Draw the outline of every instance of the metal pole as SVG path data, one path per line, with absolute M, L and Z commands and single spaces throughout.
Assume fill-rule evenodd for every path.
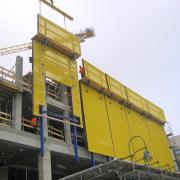
M 95 158 L 94 157 L 94 153 L 91 152 L 91 162 L 93 167 L 96 166 Z
M 75 160 L 78 161 L 79 161 L 78 148 L 77 134 L 77 128 L 78 127 L 74 126 L 74 141 L 73 139 L 74 143 L 74 147 L 75 155 Z

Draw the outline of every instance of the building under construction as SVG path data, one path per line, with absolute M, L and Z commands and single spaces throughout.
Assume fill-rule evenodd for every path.
M 79 71 L 77 65 L 77 60 L 81 55 L 81 49 L 80 44 L 87 38 L 94 36 L 94 32 L 91 28 L 77 34 L 73 34 L 46 18 L 39 14 L 37 17 L 37 34 L 32 38 L 32 42 L 27 44 L 0 49 L 0 55 L 4 55 L 25 50 L 32 50 L 32 56 L 28 59 L 32 66 L 32 71 L 23 75 L 23 58 L 17 55 L 15 66 L 11 69 L 0 66 L 0 180 L 48 180 L 69 179 L 74 180 L 107 179 L 111 180 L 118 179 L 180 179 L 178 168 L 175 157 L 173 153 L 173 143 L 170 145 L 168 137 L 173 141 L 172 129 L 168 126 L 168 135 L 165 131 L 166 119 L 162 109 L 127 87 L 109 75 L 99 69 L 83 58 Z M 63 15 L 66 18 L 72 20 L 73 18 L 52 4 L 45 0 L 40 1 L 44 3 Z M 80 81 L 78 76 L 81 76 Z

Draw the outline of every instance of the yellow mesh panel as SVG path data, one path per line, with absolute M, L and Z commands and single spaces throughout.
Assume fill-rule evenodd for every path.
M 127 95 L 129 102 L 130 102 L 136 106 L 137 107 L 141 109 L 141 110 L 148 111 L 147 106 L 144 100 L 144 98 L 135 92 L 128 88 L 126 88 Z
M 33 71 L 34 75 L 33 73 L 34 80 L 33 78 L 33 97 L 34 103 L 33 109 L 34 107 L 34 113 L 35 115 L 39 115 L 39 105 L 45 105 L 45 84 L 43 76 L 42 61 L 41 47 L 40 44 L 33 41 L 33 52 L 34 56 Z
M 167 121 L 166 120 L 165 115 L 163 110 L 151 102 L 147 100 L 146 101 L 148 108 L 148 112 L 163 122 Z
M 123 99 L 127 99 L 126 90 L 125 91 L 125 86 L 110 76 L 106 74 L 108 85 L 109 91 L 113 93 L 119 97 Z
M 34 55 L 34 111 L 36 114 L 39 113 L 39 104 L 44 105 L 45 103 L 45 97 L 44 82 L 42 77 L 43 71 L 45 76 L 45 77 L 49 78 L 72 88 L 72 93 L 73 111 L 74 115 L 80 117 L 81 124 L 82 126 L 81 110 L 80 97 L 79 86 L 77 68 L 77 62 L 71 59 L 60 52 L 46 45 L 42 45 L 39 41 L 33 41 L 34 47 L 33 45 Z
M 100 70 L 88 62 L 84 60 L 83 59 L 83 63 L 85 70 L 85 74 L 86 78 L 87 78 L 96 83 L 98 84 L 96 85 L 102 86 L 102 88 L 108 89 L 106 78 L 105 73 Z
M 61 27 L 51 21 L 40 15 L 38 15 L 38 33 L 44 36 L 49 39 L 54 43 L 61 48 L 70 52 L 73 54 L 75 54 L 78 56 L 80 56 L 81 52 L 80 45 L 80 39 L 71 33 L 67 31 Z

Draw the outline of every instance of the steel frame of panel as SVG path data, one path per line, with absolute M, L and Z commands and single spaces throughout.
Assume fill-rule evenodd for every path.
M 98 154 L 102 154 L 107 156 L 114 157 L 114 152 L 109 123 L 108 116 L 106 108 L 106 104 L 105 102 L 104 95 L 98 92 L 94 89 L 91 87 L 89 87 L 82 83 L 80 83 L 81 91 L 81 95 L 83 100 L 83 104 L 85 124 L 86 131 L 88 142 L 88 151 L 93 152 Z

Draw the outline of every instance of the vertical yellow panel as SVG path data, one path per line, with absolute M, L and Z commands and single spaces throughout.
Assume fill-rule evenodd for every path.
M 72 60 L 67 56 L 56 50 L 48 46 L 44 45 L 43 45 L 38 41 L 34 41 L 34 112 L 39 113 L 39 104 L 44 105 L 45 103 L 45 91 L 43 73 L 45 77 L 46 77 L 56 81 L 72 88 L 72 94 L 73 110 L 73 114 L 79 117 L 80 118 L 81 126 L 83 126 L 81 114 L 81 107 L 80 98 L 79 85 L 77 67 L 77 62 Z
M 147 146 L 147 148 L 153 156 L 154 154 L 154 149 L 153 149 L 151 140 L 149 134 L 148 135 L 147 121 L 143 116 L 136 112 L 130 109 L 126 108 L 126 112 L 128 120 L 130 133 L 130 137 L 133 138 L 134 136 L 138 136 L 140 137 L 136 138 L 132 141 L 131 142 L 133 143 L 130 143 L 130 150 L 131 154 L 132 154 L 142 148 L 146 146 Z M 139 159 L 141 159 L 142 159 L 144 154 L 144 150 L 140 150 L 134 157 L 134 161 L 135 159 L 139 163 L 145 164 L 144 163 L 144 161 Z M 145 144 L 144 146 L 143 140 L 144 140 L 145 142 Z M 155 159 L 153 159 L 153 162 L 155 162 Z M 144 139 L 142 140 L 141 138 L 143 138 Z M 139 162 L 138 160 L 140 160 Z
M 83 103 L 85 120 L 86 130 L 88 142 L 88 148 L 90 152 L 93 152 L 113 157 L 114 155 L 113 146 L 112 142 L 110 129 L 109 125 L 108 118 L 105 101 L 104 96 L 92 88 L 85 85 L 81 83 L 81 88 Z
M 129 136 L 129 129 L 126 115 L 125 110 L 123 105 L 121 105 L 116 101 L 106 96 L 105 98 L 108 111 L 109 121 L 112 135 L 113 145 L 114 145 L 115 157 L 119 158 L 123 158 L 129 156 L 128 148 Z
M 39 105 L 45 105 L 45 83 L 43 73 L 43 63 L 42 48 L 40 43 L 36 41 L 33 41 L 33 60 L 34 58 L 33 65 L 33 99 L 33 110 L 35 115 L 39 115 Z
M 80 97 L 80 93 L 79 84 L 78 77 L 77 66 L 77 62 L 75 61 L 70 61 L 69 63 L 71 76 L 72 78 L 72 98 L 73 110 L 73 114 L 79 117 L 80 119 L 80 123 L 81 127 L 83 127 L 82 114 L 81 106 Z
M 165 166 L 163 165 L 169 164 L 170 167 L 174 166 L 172 154 L 170 149 L 170 145 L 164 130 L 163 126 L 160 125 L 155 122 L 151 121 L 148 121 L 148 126 L 150 134 L 151 139 L 153 144 L 153 146 L 155 150 L 155 155 L 157 160 L 159 161 L 160 165 L 161 166 Z M 167 168 L 166 166 L 165 168 Z

